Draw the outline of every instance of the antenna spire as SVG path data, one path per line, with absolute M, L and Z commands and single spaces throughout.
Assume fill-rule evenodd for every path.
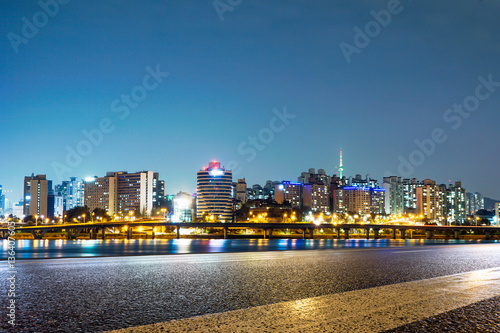
M 340 164 L 338 169 L 339 171 L 340 179 L 344 178 L 343 177 L 343 169 L 342 152 L 342 148 L 340 148 Z

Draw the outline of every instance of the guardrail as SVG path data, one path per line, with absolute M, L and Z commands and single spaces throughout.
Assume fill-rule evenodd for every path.
M 485 233 L 486 239 L 490 238 L 491 234 L 500 231 L 500 228 L 495 226 L 447 226 L 425 225 L 363 224 L 343 224 L 325 223 L 321 224 L 305 223 L 255 223 L 247 222 L 225 223 L 196 222 L 188 223 L 178 223 L 151 221 L 145 221 L 129 222 L 124 221 L 120 222 L 90 223 L 33 226 L 25 226 L 16 228 L 16 231 L 26 231 L 31 233 L 35 239 L 42 239 L 48 231 L 66 231 L 68 239 L 76 239 L 81 232 L 86 229 L 90 230 L 91 235 L 97 236 L 100 230 L 102 240 L 106 238 L 106 229 L 119 228 L 126 228 L 127 239 L 132 238 L 134 228 L 139 227 L 151 227 L 152 238 L 155 238 L 155 227 L 163 227 L 175 229 L 177 238 L 180 238 L 180 228 L 222 228 L 224 231 L 224 238 L 228 238 L 228 233 L 230 229 L 262 229 L 264 232 L 264 237 L 272 238 L 274 229 L 294 229 L 302 230 L 302 235 L 304 239 L 314 237 L 314 230 L 319 229 L 331 229 L 336 232 L 336 238 L 341 240 L 342 230 L 344 239 L 349 239 L 350 231 L 354 229 L 365 229 L 366 240 L 370 238 L 370 232 L 373 231 L 373 239 L 379 239 L 381 230 L 388 229 L 392 231 L 392 238 L 396 239 L 399 234 L 399 239 L 406 239 L 408 235 L 411 239 L 411 230 L 425 230 L 427 239 L 432 239 L 434 231 L 450 230 L 454 232 L 454 238 L 459 239 L 460 231 L 480 231 Z M 7 238 L 8 228 L 0 228 L 0 237 Z

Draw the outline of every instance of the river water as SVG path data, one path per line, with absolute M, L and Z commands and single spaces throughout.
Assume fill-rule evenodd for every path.
M 118 256 L 156 255 L 179 254 L 208 253 L 239 252 L 272 251 L 312 250 L 354 248 L 413 247 L 435 245 L 498 243 L 498 241 L 474 240 L 392 240 L 388 239 L 372 240 L 356 239 L 346 240 L 324 239 L 208 239 L 175 239 L 163 240 L 156 240 L 17 240 L 15 246 L 15 259 L 36 259 L 86 257 Z M 2 240 L 3 250 L 0 259 L 5 260 L 8 256 L 8 241 Z

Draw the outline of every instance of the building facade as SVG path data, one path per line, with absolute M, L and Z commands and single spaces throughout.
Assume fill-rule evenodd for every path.
M 303 208 L 311 209 L 312 212 L 321 212 L 325 213 L 330 212 L 330 200 L 329 185 L 312 183 L 313 184 L 303 184 Z
M 435 181 L 429 179 L 425 179 L 422 186 L 417 187 L 416 191 L 417 201 L 417 214 L 420 216 L 431 221 L 437 221 L 443 219 L 444 216 L 443 211 L 444 202 L 443 199 L 444 195 L 442 187 L 440 185 L 436 185 Z
M 279 184 L 275 184 L 275 200 L 277 203 L 282 204 L 286 201 L 290 204 L 292 208 L 301 208 L 302 204 L 303 184 L 301 183 L 292 182 L 284 181 Z
M 464 224 L 467 218 L 466 195 L 466 190 L 462 186 L 461 182 L 455 182 L 454 186 L 449 186 L 446 192 L 445 215 L 449 223 L 455 222 L 459 224 Z
M 314 168 L 310 168 L 307 172 L 302 172 L 300 177 L 299 175 L 298 179 L 298 183 L 299 182 L 303 184 L 316 183 L 321 183 L 326 185 L 329 186 L 331 182 L 331 176 L 327 175 L 324 169 L 318 169 L 317 174 L 315 169 Z
M 403 208 L 405 214 L 411 213 L 416 214 L 417 212 L 417 197 L 416 192 L 417 188 L 424 185 L 415 178 L 411 179 L 403 179 L 402 183 L 403 191 Z
M 153 209 L 158 209 L 165 206 L 166 202 L 165 197 L 165 181 L 159 179 L 159 174 L 160 173 L 157 172 L 153 173 L 153 185 L 152 183 L 153 191 L 152 202 Z
M 477 192 L 473 193 L 468 193 L 467 196 L 467 210 L 469 215 L 473 215 L 479 210 L 484 209 L 484 198 L 482 194 Z
M 247 200 L 247 184 L 245 179 L 244 178 L 242 179 L 238 179 L 237 183 L 235 185 L 235 189 L 234 191 L 235 195 L 235 199 L 241 202 L 241 203 L 245 203 Z
M 84 187 L 85 205 L 92 211 L 97 208 L 105 209 L 108 213 L 108 215 L 112 216 L 118 213 L 117 208 L 117 179 L 115 175 L 108 175 L 104 177 L 99 177 L 89 178 L 85 180 Z
M 498 203 L 495 203 L 495 208 L 496 224 L 497 226 L 500 225 L 500 203 L 496 202 Z
M 40 175 L 34 176 L 33 174 L 24 178 L 24 198 L 23 213 L 25 216 L 29 215 L 36 216 L 42 216 L 50 218 L 54 217 L 54 205 L 52 199 L 52 204 L 50 204 L 49 195 L 52 191 L 52 181 L 46 179 L 46 175 Z
M 70 177 L 70 181 L 63 181 L 61 185 L 56 185 L 54 189 L 62 198 L 63 202 L 63 210 L 66 211 L 72 209 L 76 207 L 80 207 L 84 206 L 84 181 L 80 180 L 75 177 Z
M 403 183 L 400 177 L 394 176 L 389 177 L 384 177 L 383 182 L 381 187 L 385 189 L 385 213 L 390 214 L 397 215 L 404 214 L 404 198 Z
M 118 172 L 114 173 L 117 180 L 117 209 L 120 214 L 126 215 L 131 214 L 135 215 L 139 214 L 143 216 L 151 216 L 153 205 L 153 171 L 142 171 L 137 173 Z

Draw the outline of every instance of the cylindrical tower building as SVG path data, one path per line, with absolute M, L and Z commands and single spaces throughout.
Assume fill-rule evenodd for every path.
M 226 170 L 221 166 L 220 162 L 212 161 L 208 166 L 197 172 L 197 210 L 196 214 L 199 219 L 203 218 L 208 222 L 232 222 L 232 171 Z

